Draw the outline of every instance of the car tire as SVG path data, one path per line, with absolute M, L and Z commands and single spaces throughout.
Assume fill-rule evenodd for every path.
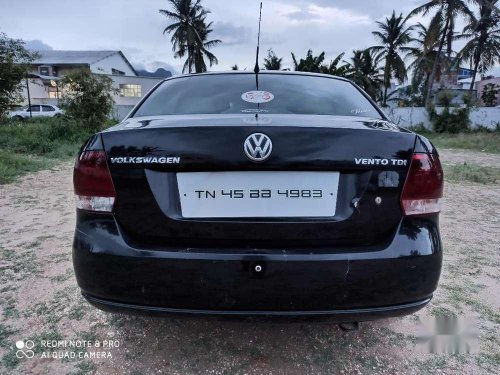
M 15 121 L 22 121 L 25 119 L 21 116 L 17 115 L 15 116 L 14 116 L 11 118 Z

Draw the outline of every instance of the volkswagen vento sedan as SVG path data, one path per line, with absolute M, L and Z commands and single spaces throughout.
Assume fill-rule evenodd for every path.
M 183 76 L 167 79 L 155 87 L 121 123 L 91 137 L 82 148 L 74 168 L 77 220 L 72 256 L 78 283 L 87 301 L 104 310 L 136 312 L 247 315 L 327 315 L 341 322 L 355 322 L 412 313 L 428 304 L 437 286 L 441 268 L 442 250 L 438 222 L 443 186 L 443 174 L 437 151 L 427 139 L 393 124 L 367 95 L 349 80 L 325 75 L 277 72 L 232 72 Z

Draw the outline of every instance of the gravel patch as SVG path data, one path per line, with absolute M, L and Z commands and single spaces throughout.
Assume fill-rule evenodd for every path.
M 0 373 L 16 373 L 141 374 L 145 373 L 182 374 L 208 373 L 213 374 L 306 374 L 338 373 L 343 374 L 484 374 L 497 372 L 500 363 L 500 186 L 468 183 L 446 183 L 441 227 L 445 250 L 442 280 L 431 304 L 416 314 L 402 318 L 363 323 L 359 331 L 345 332 L 329 322 L 274 322 L 212 318 L 148 318 L 103 313 L 89 306 L 80 295 L 73 273 L 71 261 L 71 244 L 75 220 L 71 176 L 72 164 L 64 163 L 50 170 L 34 173 L 12 184 L 0 186 Z M 475 317 L 479 327 L 479 349 L 477 353 L 460 355 L 429 354 L 416 349 L 415 338 L 420 328 L 418 318 L 443 314 Z M 65 359 L 38 358 L 42 351 L 36 347 L 36 359 L 16 358 L 15 341 L 29 339 L 37 343 L 43 340 L 115 340 L 120 346 L 108 350 L 112 358 L 87 358 Z M 487 166 L 499 166 L 500 156 L 467 151 L 441 150 L 442 163 L 451 164 L 466 162 Z M 89 353 L 89 348 L 72 351 Z

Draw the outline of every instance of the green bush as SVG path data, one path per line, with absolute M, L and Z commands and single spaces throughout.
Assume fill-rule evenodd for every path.
M 452 103 L 452 101 L 454 97 L 452 93 L 450 91 L 444 90 L 445 91 L 440 91 L 437 98 L 437 102 L 439 106 L 448 107 L 450 107 Z
M 438 105 L 444 107 L 441 113 L 437 112 L 434 106 L 428 108 L 429 119 L 432 121 L 434 133 L 447 133 L 456 134 L 470 131 L 470 111 L 471 101 L 470 96 L 464 94 L 463 98 L 465 106 L 461 108 L 451 105 L 454 97 L 450 91 L 444 90 L 438 93 L 437 101 Z
M 431 132 L 432 131 L 425 127 L 423 123 L 419 123 L 407 128 L 409 130 L 419 134 L 426 134 Z
M 443 113 L 438 114 L 435 112 L 431 115 L 431 119 L 433 126 L 434 131 L 438 133 L 450 133 L 455 134 L 469 131 L 470 129 L 469 108 L 460 108 L 450 109 L 449 107 L 445 107 L 442 112 Z
M 95 75 L 86 70 L 81 70 L 68 75 L 63 79 L 62 83 L 65 93 L 60 106 L 64 109 L 66 115 L 76 120 L 84 127 L 91 131 L 96 132 L 102 128 L 109 118 L 114 106 L 114 102 L 111 94 L 115 91 L 112 85 L 112 81 L 109 77 L 102 75 Z
M 483 102 L 486 107 L 491 107 L 495 106 L 497 97 L 500 87 L 500 86 L 493 83 L 489 83 L 485 85 L 481 95 L 481 98 Z

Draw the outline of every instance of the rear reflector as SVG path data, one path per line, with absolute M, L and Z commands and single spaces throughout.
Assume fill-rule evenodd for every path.
M 116 196 L 116 194 L 106 160 L 106 155 L 104 151 L 86 151 L 81 154 L 80 158 L 76 161 L 73 178 L 76 201 L 77 208 L 87 210 L 94 211 L 111 212 Z
M 441 204 L 440 200 L 443 194 L 443 171 L 438 156 L 433 154 L 421 153 L 423 154 L 414 154 L 412 160 L 408 174 L 406 179 L 401 197 L 401 205 L 405 215 L 418 215 L 422 214 L 435 213 L 441 211 Z

